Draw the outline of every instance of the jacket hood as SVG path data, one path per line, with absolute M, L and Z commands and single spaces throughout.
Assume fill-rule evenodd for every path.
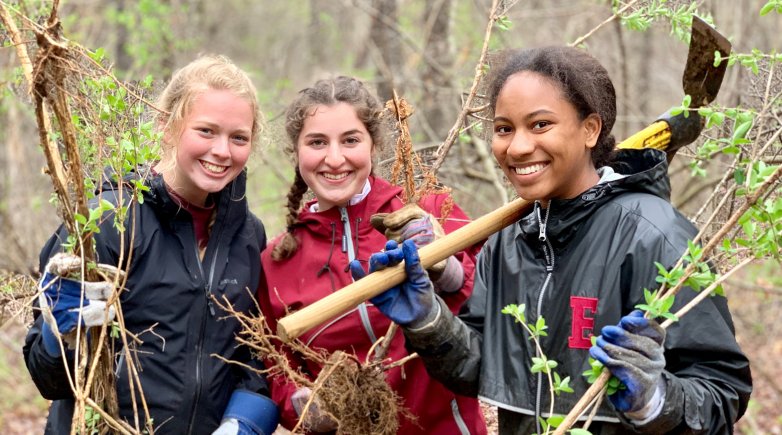
M 663 151 L 652 149 L 642 150 L 619 150 L 610 165 L 616 172 L 625 176 L 624 178 L 595 185 L 575 198 L 563 200 L 555 199 L 550 201 L 548 210 L 540 210 L 541 220 L 548 211 L 548 217 L 545 232 L 555 249 L 564 246 L 578 230 L 583 222 L 604 204 L 614 197 L 626 193 L 632 192 L 652 194 L 669 201 L 671 188 L 667 172 L 668 166 L 666 155 Z M 539 238 L 540 228 L 537 216 L 539 206 L 536 202 L 534 209 L 520 220 L 521 236 L 527 238 Z
M 145 166 L 131 171 L 122 178 L 123 194 L 127 196 L 132 190 L 134 181 L 142 180 L 150 189 L 143 192 L 144 201 L 149 202 L 154 208 L 172 216 L 176 216 L 185 211 L 169 195 L 165 183 L 161 174 L 153 174 L 150 168 Z M 246 168 L 219 192 L 213 195 L 216 204 L 223 209 L 228 202 L 246 202 L 246 185 L 247 173 Z M 117 180 L 117 173 L 110 169 L 105 169 L 101 186 L 102 192 L 119 192 L 120 184 Z M 189 213 L 184 213 L 189 219 Z

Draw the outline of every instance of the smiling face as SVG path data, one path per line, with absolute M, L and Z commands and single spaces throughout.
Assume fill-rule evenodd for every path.
M 528 200 L 541 200 L 573 198 L 598 183 L 599 177 L 591 158 L 591 150 L 595 145 L 600 131 L 601 123 L 599 116 L 592 114 L 581 121 L 574 106 L 565 99 L 560 89 L 552 81 L 537 73 L 523 71 L 510 76 L 498 94 L 493 125 L 492 152 L 503 171 L 521 197 Z
M 164 179 L 170 188 L 191 203 L 198 205 L 204 205 L 208 194 L 220 191 L 241 173 L 250 155 L 254 116 L 253 110 L 250 103 L 231 91 L 208 89 L 195 96 L 189 111 L 181 121 L 181 133 L 175 144 L 175 164 L 160 164 Z
M 316 196 L 320 212 L 336 206 L 344 206 L 355 195 L 361 192 L 371 171 L 371 158 L 373 143 L 371 136 L 351 105 L 346 103 L 338 103 L 330 106 L 316 105 L 305 119 L 296 144 L 296 152 L 299 169 L 303 179 Z

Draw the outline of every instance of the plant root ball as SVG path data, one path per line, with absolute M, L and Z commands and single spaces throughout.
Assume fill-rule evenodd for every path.
M 401 406 L 401 400 L 387 383 L 380 363 L 360 364 L 354 359 L 341 352 L 335 352 L 321 372 L 322 375 L 330 372 L 323 381 L 323 385 L 316 393 L 321 404 L 339 423 L 337 434 L 396 434 L 399 427 L 398 417 L 400 413 L 406 418 L 415 418 Z M 316 384 L 320 383 L 320 378 Z

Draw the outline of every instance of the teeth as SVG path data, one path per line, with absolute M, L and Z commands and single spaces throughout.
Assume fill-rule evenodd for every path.
M 548 165 L 544 164 L 534 164 L 534 165 L 523 167 L 517 167 L 515 168 L 515 172 L 520 175 L 528 175 L 539 171 L 543 169 Z
M 328 179 L 333 180 L 339 180 L 344 178 L 347 177 L 348 173 L 344 172 L 339 174 L 323 173 L 323 176 Z
M 217 165 L 208 162 L 202 161 L 201 162 L 202 166 L 207 170 L 210 172 L 217 173 L 221 173 L 225 172 L 228 168 L 229 167 Z

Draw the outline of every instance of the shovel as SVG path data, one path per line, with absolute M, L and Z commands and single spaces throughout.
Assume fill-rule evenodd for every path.
M 404 263 L 396 266 L 377 271 L 310 305 L 279 320 L 276 333 L 285 343 L 297 338 L 307 331 L 357 306 L 362 302 L 405 280 Z M 713 101 L 719 90 L 728 62 L 722 62 L 719 67 L 714 67 L 714 52 L 719 51 L 724 59 L 730 54 L 731 43 L 713 28 L 693 15 L 692 33 L 687 61 L 683 77 L 683 89 L 691 98 L 691 108 L 696 108 Z M 518 220 L 532 202 L 518 198 L 420 249 L 419 254 L 422 267 L 428 268 L 456 253 L 483 240 Z M 679 148 L 696 140 L 703 127 L 703 120 L 694 112 L 687 117 L 681 114 L 675 116 L 665 115 L 646 128 L 619 144 L 618 149 L 636 149 L 653 148 L 667 151 L 670 160 Z
M 687 60 L 682 79 L 684 93 L 691 97 L 690 109 L 696 109 L 712 102 L 718 94 L 727 66 L 727 62 L 721 62 L 719 66 L 714 66 L 715 52 L 720 52 L 721 58 L 727 58 L 731 51 L 731 43 L 711 26 L 697 16 L 693 16 L 691 36 Z M 672 116 L 669 111 L 662 115 L 652 124 L 628 138 L 618 145 L 618 149 L 638 149 L 651 148 L 667 151 L 669 163 L 680 148 L 693 142 L 698 138 L 705 122 L 695 111 L 685 112 Z

